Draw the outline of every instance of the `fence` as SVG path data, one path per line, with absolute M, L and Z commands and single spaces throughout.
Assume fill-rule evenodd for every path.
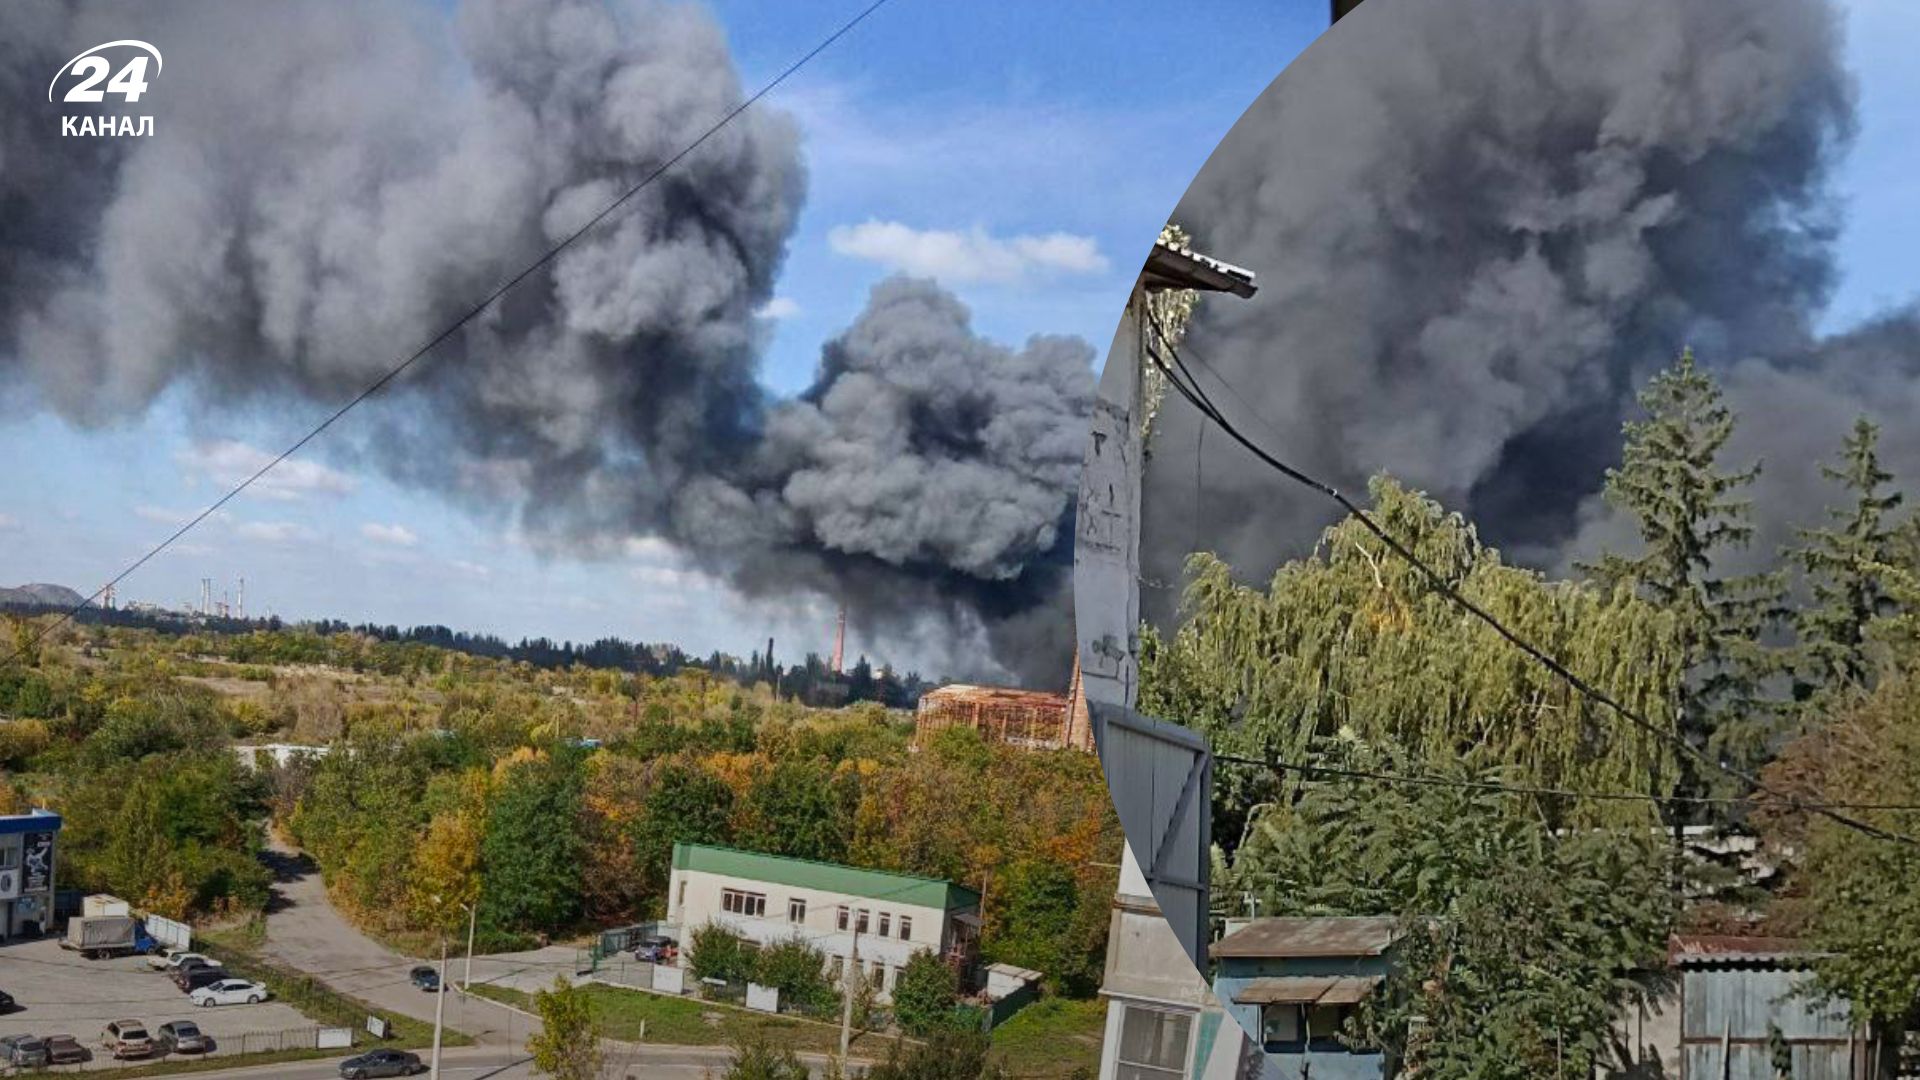
M 312 1051 L 339 1046 L 347 1055 L 358 1041 L 357 1034 L 350 1029 L 308 1026 L 277 1031 L 252 1032 L 209 1038 L 213 1048 L 204 1054 L 166 1056 L 157 1053 L 146 1062 L 116 1062 L 99 1047 L 82 1042 L 89 1056 L 83 1063 L 54 1068 L 19 1068 L 0 1062 L 0 1077 L 14 1077 L 117 1072 L 135 1064 L 150 1064 L 154 1062 L 212 1059 L 237 1059 L 244 1055 Z M 236 1060 L 231 1067 L 241 1067 L 245 1062 Z M 323 1031 L 328 1036 L 323 1042 Z

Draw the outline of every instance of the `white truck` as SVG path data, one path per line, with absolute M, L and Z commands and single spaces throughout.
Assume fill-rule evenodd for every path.
M 62 948 L 79 952 L 89 960 L 147 951 L 152 943 L 145 933 L 139 920 L 130 915 L 75 916 L 68 920 L 65 935 L 60 943 Z

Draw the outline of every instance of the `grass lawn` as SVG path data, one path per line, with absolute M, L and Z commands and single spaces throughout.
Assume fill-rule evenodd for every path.
M 1084 1069 L 1086 1075 L 1097 1075 L 1106 1019 L 1106 1003 L 1103 999 L 1081 1000 L 1047 998 L 1026 1006 L 993 1032 L 994 1053 L 1013 1077 L 1063 1077 Z
M 838 1052 L 839 1029 L 835 1025 L 755 1012 L 728 1005 L 586 983 L 582 988 L 604 1036 L 617 1040 L 669 1045 L 734 1046 L 757 1039 L 794 1051 L 832 1054 Z M 886 1035 L 855 1032 L 851 1050 L 856 1057 L 884 1060 L 895 1041 Z M 475 985 L 470 992 L 534 1012 L 532 995 L 513 989 L 490 985 Z

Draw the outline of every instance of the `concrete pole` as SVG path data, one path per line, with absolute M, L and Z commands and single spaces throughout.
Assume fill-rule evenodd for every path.
M 851 951 L 843 983 L 843 1013 L 839 1048 L 840 1064 L 844 1074 L 850 1048 L 852 1019 L 854 999 L 860 982 L 858 945 L 859 923 L 855 921 Z
M 447 945 L 443 935 L 439 971 L 440 984 L 437 991 L 430 1066 L 430 1080 L 440 1080 L 440 1066 L 447 968 Z
M 467 943 L 462 986 L 463 992 L 470 990 L 471 980 L 472 960 L 475 941 L 475 932 L 477 920 L 477 900 L 474 904 L 466 905 L 469 913 L 469 931 L 467 937 Z

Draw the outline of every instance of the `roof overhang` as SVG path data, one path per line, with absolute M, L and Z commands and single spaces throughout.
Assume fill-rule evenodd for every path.
M 1212 292 L 1228 292 L 1246 299 L 1257 291 L 1252 271 L 1163 242 L 1156 242 L 1141 273 L 1141 286 L 1149 292 L 1182 289 Z
M 1258 978 L 1243 986 L 1232 999 L 1237 1004 L 1351 1005 L 1363 1001 L 1373 994 L 1384 978 L 1378 975 L 1327 975 L 1323 976 L 1291 976 Z

